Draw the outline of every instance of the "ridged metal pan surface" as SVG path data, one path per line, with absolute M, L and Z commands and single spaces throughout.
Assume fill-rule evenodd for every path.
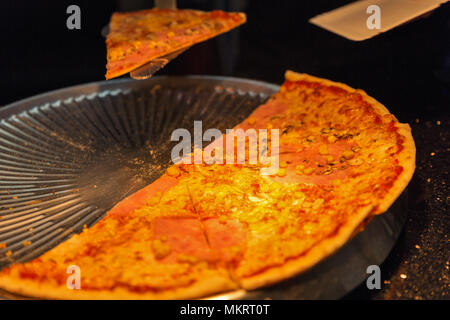
M 16 261 L 23 262 L 37 257 L 87 226 L 93 225 L 117 202 L 158 178 L 171 163 L 170 152 L 173 144 L 170 140 L 171 132 L 178 127 L 193 130 L 194 120 L 202 120 L 203 130 L 210 128 L 227 129 L 240 122 L 279 89 L 277 85 L 245 79 L 203 76 L 157 77 L 145 81 L 120 80 L 87 84 L 51 92 L 20 101 L 0 109 L 0 243 L 7 243 L 0 251 L 0 269 Z M 334 255 L 306 273 L 277 285 L 249 292 L 239 291 L 214 297 L 223 299 L 236 298 L 309 299 L 318 298 L 335 299 L 343 296 L 359 284 L 367 276 L 365 272 L 368 265 L 382 263 L 392 248 L 406 219 L 403 195 L 386 214 L 374 218 L 365 229 Z

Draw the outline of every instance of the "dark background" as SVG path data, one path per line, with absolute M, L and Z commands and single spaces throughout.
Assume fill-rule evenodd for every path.
M 369 292 L 363 285 L 351 293 L 347 298 L 376 298 L 437 299 L 449 298 L 449 251 L 448 178 L 450 83 L 450 6 L 447 4 L 427 15 L 363 42 L 353 42 L 310 24 L 306 21 L 315 15 L 338 7 L 351 1 L 276 1 L 270 0 L 226 1 L 178 0 L 178 7 L 206 10 L 217 9 L 246 12 L 248 22 L 237 30 L 193 47 L 171 63 L 158 74 L 210 74 L 234 76 L 257 79 L 281 84 L 285 70 L 289 69 L 339 81 L 364 90 L 387 106 L 401 121 L 410 123 L 417 146 L 417 170 L 410 187 L 410 209 L 409 218 L 399 242 L 381 269 L 385 280 L 382 291 Z M 1 46 L 0 51 L 0 106 L 43 92 L 72 85 L 104 79 L 106 59 L 104 39 L 99 32 L 107 24 L 112 12 L 148 8 L 153 6 L 152 0 L 106 1 L 47 1 L 1 0 L 0 5 Z M 67 30 L 66 25 L 66 9 L 71 3 L 81 6 L 81 30 Z M 406 274 L 405 280 L 399 274 Z
M 388 106 L 393 113 L 401 109 L 400 120 L 406 120 L 406 116 L 414 116 L 437 111 L 443 98 L 449 99 L 448 87 L 449 83 L 450 57 L 449 53 L 450 33 L 449 6 L 441 8 L 422 18 L 363 42 L 353 42 L 308 23 L 307 19 L 352 1 L 283 1 L 261 0 L 234 1 L 178 0 L 179 8 L 242 10 L 247 13 L 248 22 L 235 32 L 196 46 L 187 52 L 160 73 L 165 74 L 218 74 L 245 77 L 278 83 L 282 83 L 284 70 L 289 69 L 344 82 L 354 87 L 362 88 Z M 111 13 L 117 10 L 129 10 L 152 7 L 154 2 L 150 0 L 96 1 L 48 1 L 2 0 L 0 6 L 0 28 L 2 36 L 0 58 L 2 76 L 1 80 L 0 105 L 46 91 L 71 85 L 104 79 L 106 54 L 104 40 L 100 34 L 101 28 L 108 23 Z M 81 30 L 67 30 L 66 25 L 66 8 L 71 4 L 80 5 L 82 16 Z

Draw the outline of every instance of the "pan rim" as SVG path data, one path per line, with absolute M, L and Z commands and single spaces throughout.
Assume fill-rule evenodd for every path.
M 47 103 L 53 103 L 59 100 L 66 99 L 74 96 L 74 92 L 79 92 L 79 96 L 92 94 L 117 89 L 121 90 L 145 87 L 148 83 L 175 80 L 201 80 L 199 81 L 211 80 L 219 82 L 223 81 L 233 83 L 240 83 L 250 85 L 255 85 L 261 88 L 267 89 L 270 94 L 278 92 L 280 85 L 254 79 L 250 79 L 238 77 L 207 75 L 163 75 L 144 80 L 136 80 L 129 78 L 123 78 L 108 80 L 96 81 L 59 88 L 18 100 L 0 107 L 0 120 L 4 120 L 15 113 L 17 113 L 16 108 L 20 109 L 19 112 L 35 106 Z

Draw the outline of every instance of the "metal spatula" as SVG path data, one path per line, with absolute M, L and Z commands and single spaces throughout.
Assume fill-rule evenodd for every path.
M 189 47 L 171 53 L 167 55 L 154 59 L 147 63 L 130 72 L 130 77 L 137 80 L 141 80 L 150 78 L 151 76 L 164 67 L 173 59 L 189 48 Z M 176 0 L 155 0 L 155 8 L 162 9 L 176 9 Z M 101 32 L 102 36 L 107 37 L 109 30 L 109 25 L 103 28 Z
M 448 0 L 397 0 L 393 1 L 389 0 L 359 0 L 328 12 L 316 16 L 310 19 L 309 22 L 353 41 L 360 41 L 368 39 L 421 16 L 435 9 Z M 378 26 L 374 24 L 370 24 L 370 17 L 374 15 L 378 7 Z
M 171 60 L 175 58 L 183 52 L 189 48 L 185 48 L 171 53 L 162 57 L 154 59 L 140 67 L 130 72 L 130 77 L 137 80 L 141 80 L 149 78 L 158 71 L 167 65 Z

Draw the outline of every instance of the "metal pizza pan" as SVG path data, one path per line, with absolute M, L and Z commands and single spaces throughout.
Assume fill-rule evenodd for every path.
M 186 128 L 192 132 L 194 120 L 202 120 L 202 130 L 210 128 L 224 130 L 238 124 L 279 89 L 278 85 L 246 79 L 210 76 L 160 76 L 145 80 L 122 79 L 84 84 L 42 94 L 0 108 L 0 217 L 0 243 L 6 243 L 6 248 L 0 249 L 0 269 L 13 263 L 28 261 L 44 253 L 75 233 L 81 232 L 84 226 L 92 226 L 117 202 L 160 177 L 171 163 L 170 152 L 174 144 L 170 138 L 172 131 L 178 128 Z M 406 217 L 403 194 L 385 214 L 374 217 L 364 230 L 333 255 L 305 273 L 273 286 L 252 291 L 237 291 L 207 298 L 232 299 L 337 299 L 349 292 L 367 277 L 366 269 L 370 265 L 380 265 L 388 255 L 400 233 Z M 21 297 L 4 292 L 3 297 Z

